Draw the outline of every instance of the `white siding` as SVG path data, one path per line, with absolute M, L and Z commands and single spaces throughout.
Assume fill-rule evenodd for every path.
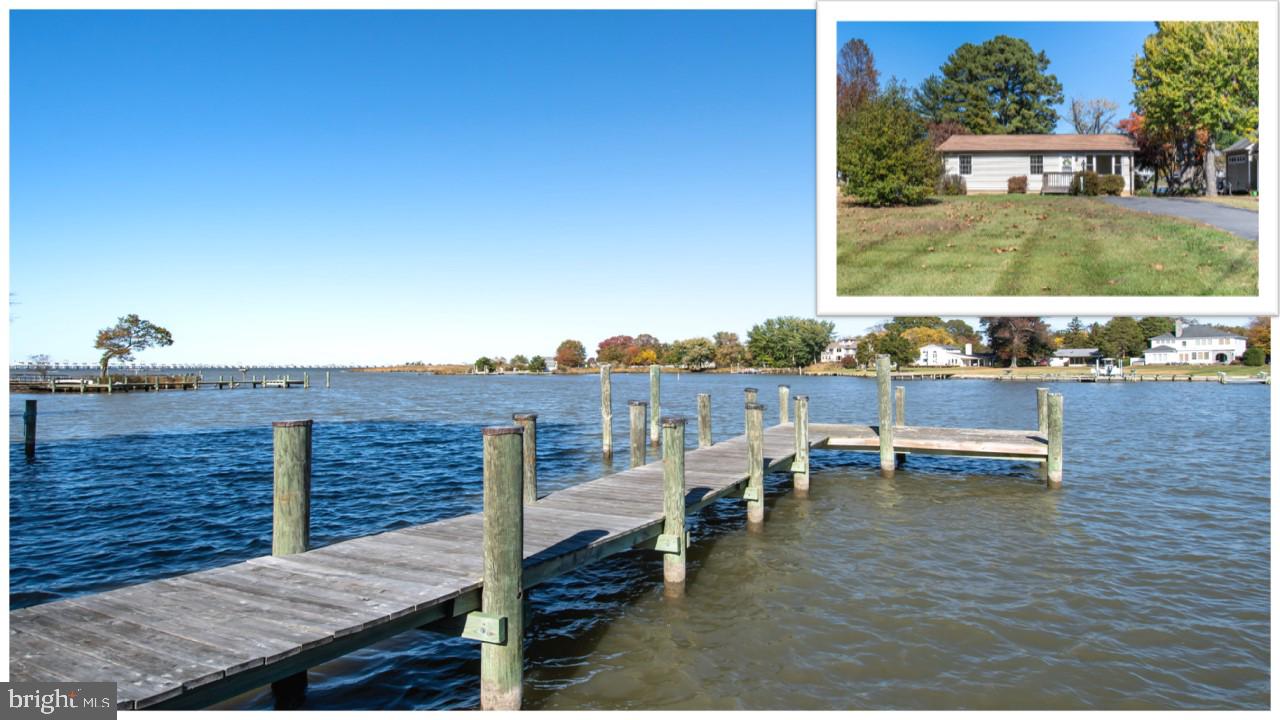
M 944 153 L 944 169 L 946 174 L 960 175 L 959 156 L 964 155 L 971 157 L 971 174 L 963 176 L 968 193 L 1007 193 L 1009 178 L 1021 175 L 1028 176 L 1028 194 L 1041 192 L 1042 175 L 1031 175 L 1031 153 Z M 1088 154 L 1075 155 L 1059 153 L 1044 153 L 1042 169 L 1046 172 L 1064 172 L 1064 159 L 1068 161 L 1072 172 L 1085 168 Z M 1131 177 L 1132 163 L 1131 156 L 1123 155 L 1120 162 L 1125 184 L 1125 193 L 1131 192 Z

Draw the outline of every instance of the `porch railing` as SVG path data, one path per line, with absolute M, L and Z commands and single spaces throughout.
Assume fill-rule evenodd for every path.
M 1074 172 L 1045 172 L 1042 179 L 1041 190 L 1042 193 L 1058 193 L 1065 194 L 1070 192 L 1070 187 Z

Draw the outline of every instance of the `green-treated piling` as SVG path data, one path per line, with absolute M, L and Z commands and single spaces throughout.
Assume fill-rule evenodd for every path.
M 795 400 L 795 455 L 792 467 L 793 486 L 798 495 L 807 493 L 809 486 L 809 450 L 808 427 L 808 403 L 809 399 L 807 395 L 796 395 Z
M 905 426 L 905 389 L 901 384 L 894 388 L 895 411 L 894 418 L 894 424 L 895 428 Z M 900 467 L 904 465 L 906 461 L 906 453 L 895 453 L 895 466 Z
M 640 467 L 646 463 L 646 445 L 644 437 L 646 418 L 648 406 L 644 401 L 629 401 L 630 421 L 630 468 Z
M 280 556 L 306 552 L 309 548 L 312 439 L 312 420 L 273 422 L 273 514 L 272 555 Z M 300 704 L 308 684 L 307 674 L 305 670 L 275 682 L 271 686 L 279 708 L 295 707 Z
M 1048 439 L 1047 483 L 1050 488 L 1058 488 L 1062 485 L 1063 449 L 1063 396 L 1057 393 L 1053 393 L 1048 395 Z
M 304 389 L 309 389 L 310 385 L 309 380 L 309 373 L 304 371 L 302 378 L 302 385 Z
M 602 427 L 602 447 L 603 453 L 607 458 L 613 454 L 612 432 L 612 419 L 611 364 L 606 363 L 600 365 L 601 405 Z
M 784 424 L 789 423 L 790 387 L 782 383 L 778 388 L 779 414 L 779 423 Z
M 881 354 L 876 357 L 876 366 L 879 410 L 878 427 L 880 451 L 880 467 L 881 475 L 885 477 L 893 477 L 895 466 L 895 457 L 893 449 L 893 421 L 890 394 L 890 356 Z
M 521 427 L 523 436 L 523 452 L 522 456 L 523 472 L 523 499 L 525 504 L 534 504 L 537 500 L 536 428 L 538 417 L 536 413 L 520 413 L 513 415 L 514 422 Z
M 763 466 L 763 414 L 764 406 L 758 403 L 748 403 L 746 407 L 746 432 L 748 443 L 748 482 L 746 491 L 747 505 L 747 523 L 749 531 L 762 529 L 765 517 L 764 509 Z
M 650 366 L 649 370 L 650 386 L 650 406 L 651 410 L 650 419 L 650 442 L 656 446 L 660 440 L 660 399 L 661 367 L 655 364 Z
M 660 549 L 664 552 L 664 591 L 669 596 L 683 595 L 686 575 L 685 484 L 685 418 L 666 417 L 661 420 L 663 436 L 663 471 L 664 505 L 663 544 Z
M 1037 403 L 1038 433 L 1047 439 L 1048 433 L 1048 418 L 1049 414 L 1048 405 L 1048 397 L 1049 389 L 1046 387 L 1038 387 L 1036 391 Z M 1039 467 L 1041 479 L 1048 480 L 1048 467 L 1047 462 L 1040 462 Z
M 697 396 L 699 445 L 700 448 L 710 447 L 713 443 L 712 436 L 711 411 L 711 404 L 710 395 L 706 393 L 702 393 Z
M 523 523 L 522 482 L 523 432 L 519 426 L 487 427 L 483 431 L 483 583 L 481 609 L 486 616 L 505 620 L 506 632 L 502 642 L 482 642 L 481 647 L 481 708 L 488 710 L 519 710 L 522 703 L 523 638 L 524 614 L 522 604 Z

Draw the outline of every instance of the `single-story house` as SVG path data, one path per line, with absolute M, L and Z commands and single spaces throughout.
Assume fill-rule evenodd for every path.
M 1027 193 L 1067 192 L 1073 173 L 1090 169 L 1102 175 L 1121 175 L 1125 183 L 1123 194 L 1132 194 L 1135 145 L 1128 136 L 1117 134 L 1082 135 L 1074 134 L 1036 134 L 1032 135 L 952 135 L 937 148 L 944 160 L 944 174 L 962 176 L 969 194 L 992 193 L 1006 193 L 1010 177 L 1027 176 Z
M 915 365 L 929 367 L 944 367 L 965 366 L 969 367 L 988 366 L 992 364 L 992 354 L 974 354 L 971 343 L 966 343 L 963 348 L 956 346 L 936 344 L 931 344 L 920 346 L 918 359 Z
M 1054 352 L 1049 361 L 1049 365 L 1053 367 L 1062 367 L 1074 365 L 1092 365 L 1098 360 L 1103 359 L 1103 353 L 1097 348 L 1063 348 Z
M 1167 333 L 1150 338 L 1150 348 L 1144 351 L 1145 364 L 1228 364 L 1244 354 L 1247 344 L 1246 338 L 1207 325 L 1186 325 L 1178 318 L 1173 334 Z
M 821 363 L 837 363 L 842 361 L 846 357 L 852 357 L 856 355 L 858 340 L 852 337 L 842 337 L 830 343 L 822 352 L 820 356 Z
M 1258 160 L 1259 156 L 1257 143 L 1245 139 L 1241 139 L 1224 150 L 1222 154 L 1225 158 L 1227 189 L 1228 193 L 1256 191 L 1258 187 Z

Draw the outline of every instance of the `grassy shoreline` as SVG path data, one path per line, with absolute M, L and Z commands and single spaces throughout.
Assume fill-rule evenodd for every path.
M 917 207 L 867 208 L 846 197 L 840 200 L 837 215 L 837 293 L 842 296 L 901 295 L 1031 296 L 1036 295 L 1252 295 L 1257 293 L 1258 244 L 1214 228 L 1171 217 L 1156 217 L 1115 206 L 1095 197 L 1016 195 L 948 196 Z

